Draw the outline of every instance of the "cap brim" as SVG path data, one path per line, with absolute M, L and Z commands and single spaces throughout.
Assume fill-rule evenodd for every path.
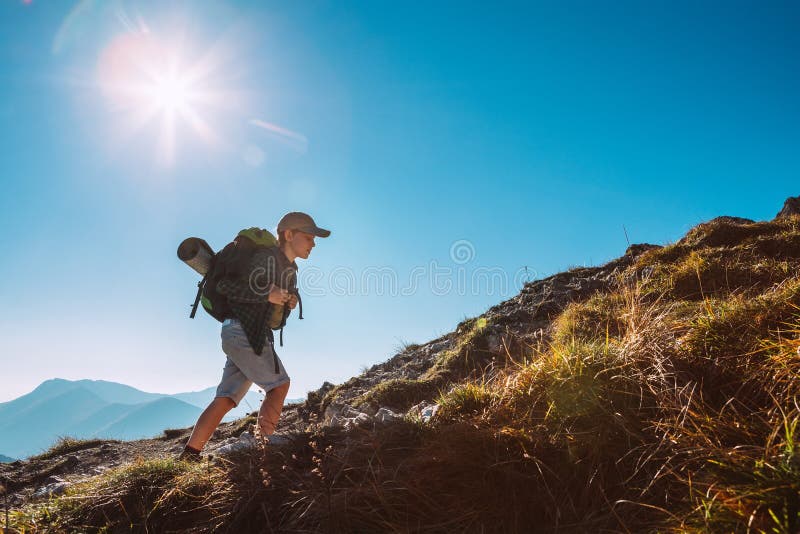
M 328 237 L 331 233 L 329 230 L 320 228 L 315 226 L 310 227 L 306 227 L 298 228 L 298 230 L 320 237 L 324 238 Z

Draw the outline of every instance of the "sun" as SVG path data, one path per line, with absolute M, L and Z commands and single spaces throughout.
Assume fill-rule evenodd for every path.
M 219 139 L 209 121 L 209 116 L 222 96 L 213 79 L 218 67 L 213 55 L 207 53 L 194 61 L 185 42 L 172 42 L 160 39 L 148 32 L 129 32 L 116 37 L 103 51 L 98 62 L 97 73 L 98 84 L 112 112 L 119 117 L 118 129 L 126 136 L 132 136 L 154 126 L 158 128 L 156 147 L 159 162 L 170 166 L 175 164 L 179 132 L 213 145 Z
M 154 104 L 164 111 L 172 112 L 190 105 L 190 93 L 187 88 L 187 84 L 185 80 L 177 76 L 170 75 L 155 81 L 151 94 Z

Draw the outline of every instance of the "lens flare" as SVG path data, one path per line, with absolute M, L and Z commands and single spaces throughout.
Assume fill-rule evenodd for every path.
M 133 135 L 154 122 L 161 122 L 157 148 L 160 162 L 170 166 L 175 163 L 178 135 L 178 130 L 188 130 L 192 136 L 212 145 L 220 140 L 207 120 L 212 108 L 222 100 L 223 94 L 214 88 L 213 76 L 218 66 L 214 61 L 214 54 L 207 54 L 195 61 L 187 61 L 190 57 L 184 43 L 161 40 L 148 31 L 125 33 L 115 38 L 105 49 L 99 59 L 97 70 L 98 83 L 112 111 L 122 118 L 120 129 L 127 135 Z

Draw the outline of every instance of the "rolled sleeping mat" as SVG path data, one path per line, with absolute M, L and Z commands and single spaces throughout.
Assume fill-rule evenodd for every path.
M 213 250 L 205 240 L 193 236 L 182 241 L 177 250 L 178 258 L 204 277 L 210 267 L 211 261 L 215 254 Z

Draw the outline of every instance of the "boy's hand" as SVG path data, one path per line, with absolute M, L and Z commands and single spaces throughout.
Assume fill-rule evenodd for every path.
M 282 305 L 286 304 L 289 300 L 292 295 L 288 291 L 275 285 L 268 295 L 268 301 L 273 304 Z
M 290 309 L 294 309 L 297 305 L 298 303 L 298 299 L 296 295 L 292 294 L 290 294 L 290 298 L 287 302 L 287 304 Z

